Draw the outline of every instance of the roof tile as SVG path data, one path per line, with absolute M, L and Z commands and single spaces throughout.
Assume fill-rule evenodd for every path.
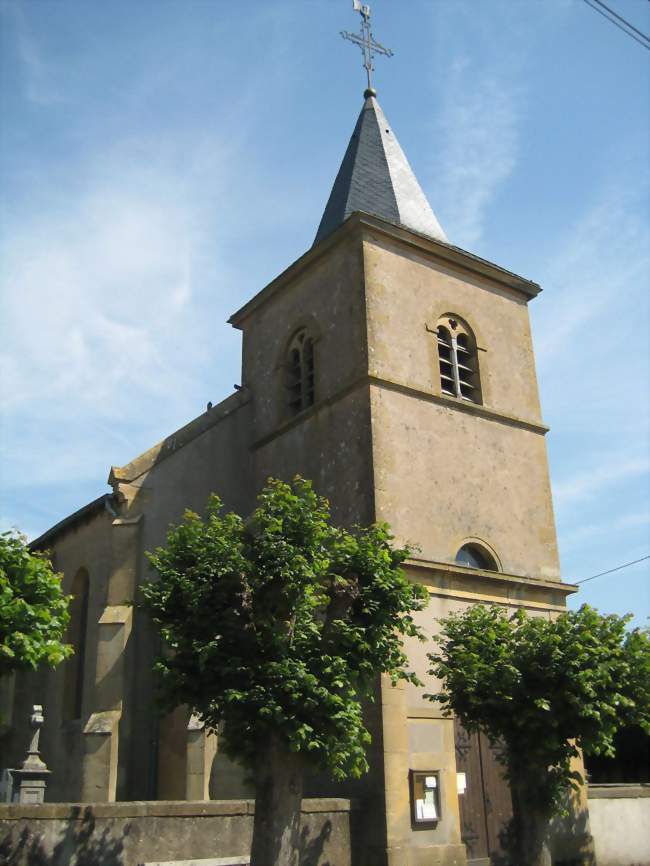
M 413 230 L 443 242 L 447 239 L 376 99 L 370 95 L 365 101 L 336 178 L 313 244 L 316 244 L 329 235 L 355 211 L 362 211 Z

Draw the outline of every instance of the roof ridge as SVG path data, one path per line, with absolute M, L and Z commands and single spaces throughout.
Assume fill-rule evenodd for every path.
M 395 188 L 404 194 L 396 200 L 400 219 L 400 224 L 419 231 L 436 239 L 448 243 L 447 237 L 435 215 L 425 194 L 417 179 L 408 159 L 383 112 L 377 100 L 373 98 L 374 105 L 389 172 Z M 406 178 L 397 176 L 401 172 L 406 175 Z M 405 189 L 407 183 L 409 188 Z

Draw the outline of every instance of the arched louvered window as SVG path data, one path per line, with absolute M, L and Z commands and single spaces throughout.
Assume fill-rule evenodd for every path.
M 82 713 L 84 669 L 85 665 L 87 624 L 88 618 L 89 576 L 85 568 L 81 568 L 77 572 L 73 580 L 71 591 L 72 598 L 69 606 L 70 618 L 67 631 L 67 642 L 73 646 L 74 654 L 65 661 L 64 675 L 63 708 L 63 719 L 68 720 L 80 719 Z
M 436 330 L 441 388 L 443 394 L 476 403 L 481 403 L 481 394 L 476 342 L 469 328 L 458 319 L 448 314 L 441 319 Z
M 315 381 L 314 342 L 305 329 L 301 329 L 294 336 L 289 345 L 286 367 L 285 385 L 287 390 L 287 401 L 290 412 L 296 414 L 313 405 L 315 401 Z

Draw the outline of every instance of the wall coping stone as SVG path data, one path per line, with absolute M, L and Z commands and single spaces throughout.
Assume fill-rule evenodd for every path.
M 58 819 L 83 821 L 89 809 L 95 818 L 164 817 L 205 817 L 225 815 L 254 815 L 254 800 L 216 800 L 214 801 L 135 801 L 87 803 L 45 803 L 38 805 L 14 804 L 0 804 L 0 821 L 14 821 L 39 819 L 44 820 Z M 311 798 L 302 801 L 302 814 L 356 811 L 359 807 L 358 801 L 339 798 Z
M 112 506 L 113 494 L 105 493 L 56 523 L 37 538 L 28 544 L 31 551 L 43 551 L 59 536 L 81 523 L 91 521 L 98 513 L 106 511 L 112 513 Z
M 169 861 L 153 861 L 140 864 L 140 866 L 249 866 L 250 862 L 250 857 L 241 855 L 233 857 L 226 857 L 182 860 L 180 859 Z
M 112 466 L 107 483 L 114 487 L 121 482 L 132 482 L 151 470 L 161 462 L 221 422 L 227 419 L 250 401 L 250 394 L 247 388 L 242 387 L 183 426 L 126 464 L 122 467 Z
M 589 784 L 587 790 L 589 799 L 627 799 L 650 798 L 650 783 L 605 783 L 603 784 Z

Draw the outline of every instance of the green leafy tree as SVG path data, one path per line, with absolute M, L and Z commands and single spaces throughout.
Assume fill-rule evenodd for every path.
M 572 759 L 578 757 L 580 748 L 595 754 L 613 755 L 613 738 L 621 726 L 637 723 L 650 733 L 650 638 L 647 630 L 626 630 L 630 616 L 603 616 L 585 604 L 576 612 L 565 612 L 553 620 L 528 616 L 521 610 L 510 617 L 502 608 L 477 605 L 440 621 L 439 652 L 429 654 L 431 673 L 443 681 L 441 693 L 426 696 L 441 704 L 446 715 L 455 714 L 468 731 L 482 730 L 492 742 L 505 745 L 502 755 L 513 796 L 514 863 L 530 866 L 551 866 L 547 837 L 550 817 L 562 810 L 569 787 L 580 781 L 580 775 L 572 767 Z
M 68 621 L 68 599 L 62 592 L 60 575 L 54 572 L 46 555 L 31 552 L 24 537 L 15 532 L 5 532 L 0 535 L 0 676 L 22 669 L 35 669 L 41 664 L 57 665 L 72 653 L 72 648 L 62 642 Z
M 205 520 L 188 510 L 181 525 L 169 530 L 166 545 L 148 556 L 160 579 L 144 585 L 144 601 L 168 648 L 156 664 L 168 708 L 185 703 L 199 713 L 209 729 L 220 731 L 220 747 L 255 773 L 256 801 L 251 866 L 297 864 L 304 768 L 309 765 L 327 769 L 335 779 L 361 775 L 367 770 L 366 747 L 371 739 L 363 723 L 362 700 L 370 698 L 378 674 L 385 672 L 394 680 L 418 681 L 414 674 L 406 671 L 401 636 L 421 636 L 410 614 L 426 605 L 426 590 L 408 582 L 399 567 L 410 551 L 392 548 L 388 528 L 382 524 L 348 531 L 331 525 L 328 502 L 314 493 L 311 483 L 298 477 L 290 484 L 271 479 L 259 497 L 257 508 L 248 522 L 234 513 L 223 514 L 219 498 L 210 497 Z

